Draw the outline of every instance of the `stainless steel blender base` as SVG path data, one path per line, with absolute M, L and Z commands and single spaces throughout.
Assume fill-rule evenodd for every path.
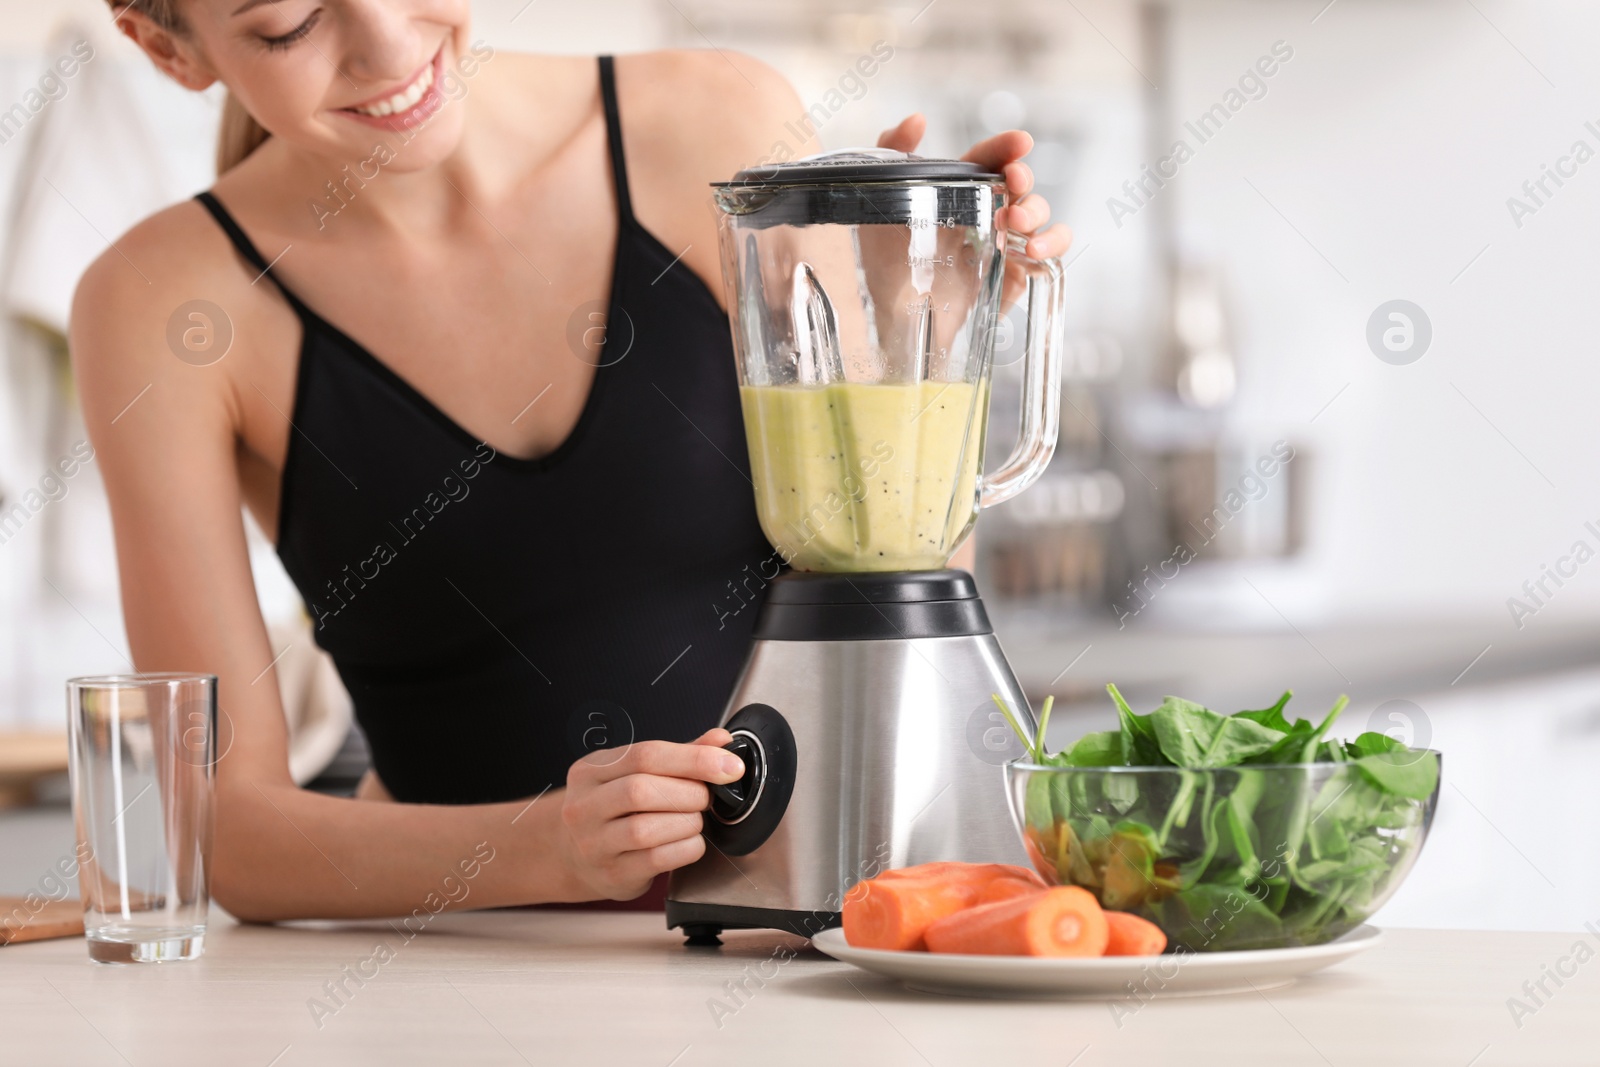
M 722 722 L 726 723 L 750 704 L 765 705 L 779 713 L 792 732 L 796 761 L 792 794 L 775 830 L 751 852 L 734 855 L 717 844 L 724 836 L 708 813 L 707 851 L 701 860 L 673 873 L 667 904 L 667 923 L 704 938 L 720 927 L 772 927 L 808 936 L 836 923 L 848 887 L 885 869 L 939 860 L 1028 863 L 1008 809 L 1001 764 L 1022 751 L 990 697 L 996 693 L 1030 725 L 1027 703 L 992 633 L 951 637 L 842 641 L 757 640 Z

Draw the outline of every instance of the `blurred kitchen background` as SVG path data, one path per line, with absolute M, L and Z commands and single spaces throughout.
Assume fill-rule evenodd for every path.
M 865 144 L 914 109 L 930 116 L 925 154 L 953 155 L 990 133 L 1019 126 L 1033 132 L 1039 190 L 1074 229 L 1061 446 L 1045 479 L 979 523 L 979 580 L 1007 651 L 1034 700 L 1056 693 L 1055 744 L 1109 724 L 1108 680 L 1146 706 L 1173 692 L 1227 711 L 1268 705 L 1287 687 L 1307 718 L 1349 693 L 1343 734 L 1380 729 L 1445 752 L 1439 819 L 1416 872 L 1378 920 L 1391 925 L 1566 929 L 1600 919 L 1600 854 L 1585 831 L 1600 818 L 1600 563 L 1600 464 L 1594 287 L 1600 170 L 1575 163 L 1576 141 L 1598 150 L 1600 7 L 1501 0 L 946 0 L 880 5 L 861 0 L 477 0 L 474 34 L 498 49 L 589 52 L 713 47 L 761 56 L 791 77 L 829 148 Z M 71 842 L 61 777 L 64 677 L 127 668 L 107 510 L 93 462 L 67 480 L 49 474 L 82 438 L 61 336 L 75 277 L 109 240 L 148 212 L 207 187 L 219 99 L 167 85 L 114 31 L 101 0 L 1 1 L 0 109 L 26 97 L 52 61 L 86 39 L 95 54 L 60 95 L 13 130 L 0 114 L 0 679 L 0 892 L 25 892 Z M 302 607 L 267 544 L 256 536 L 257 578 L 297 728 L 295 777 L 331 790 L 347 787 L 364 765 L 341 693 L 305 636 Z M 1021 338 L 1001 333 L 992 456 L 1009 448 Z M 852 72 L 879 41 L 893 49 L 870 78 Z

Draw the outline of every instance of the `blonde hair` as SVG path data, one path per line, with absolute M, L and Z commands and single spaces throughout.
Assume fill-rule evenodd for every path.
M 219 176 L 243 161 L 270 136 L 269 132 L 257 122 L 230 91 L 225 97 L 216 151 L 216 169 Z M 113 10 L 118 11 L 124 8 L 138 8 L 161 28 L 174 32 L 182 32 L 184 26 L 177 10 L 178 0 L 107 0 Z

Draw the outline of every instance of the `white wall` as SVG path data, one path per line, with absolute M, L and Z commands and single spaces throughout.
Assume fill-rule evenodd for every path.
M 76 18 L 85 24 L 110 23 L 109 6 L 102 0 L 49 0 L 48 4 L 27 0 L 0 0 L 0 51 L 24 52 L 44 46 L 58 26 L 67 19 Z
M 1591 421 L 1600 371 L 1594 358 L 1595 225 L 1600 219 L 1600 161 L 1592 162 L 1519 230 L 1504 201 L 1581 137 L 1600 151 L 1600 138 L 1582 128 L 1585 119 L 1600 118 L 1592 56 L 1600 34 L 1600 10 L 1592 5 L 1339 1 L 1312 25 L 1316 4 L 1195 3 L 1175 16 L 1177 114 L 1191 117 L 1218 100 L 1246 66 L 1281 38 L 1296 50 L 1262 100 L 1249 104 L 1187 165 L 1173 186 L 1185 249 L 1226 268 L 1243 366 L 1235 426 L 1269 435 L 1290 432 L 1313 443 L 1316 475 L 1310 562 L 1323 608 L 1343 615 L 1448 612 L 1511 622 L 1504 600 L 1581 535 L 1583 521 L 1600 517 L 1600 465 Z M 1398 296 L 1419 303 L 1433 321 L 1434 341 L 1423 359 L 1407 367 L 1382 364 L 1366 347 L 1363 327 L 1376 305 Z M 1563 614 L 1600 614 L 1600 564 L 1581 571 L 1529 627 Z

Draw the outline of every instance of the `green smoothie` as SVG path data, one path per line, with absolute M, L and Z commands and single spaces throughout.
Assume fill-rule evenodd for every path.
M 970 528 L 977 510 L 977 482 L 987 421 L 987 383 L 921 381 L 907 384 L 834 383 L 821 386 L 742 386 L 741 397 L 759 519 L 768 538 L 795 569 L 840 572 L 942 568 Z

